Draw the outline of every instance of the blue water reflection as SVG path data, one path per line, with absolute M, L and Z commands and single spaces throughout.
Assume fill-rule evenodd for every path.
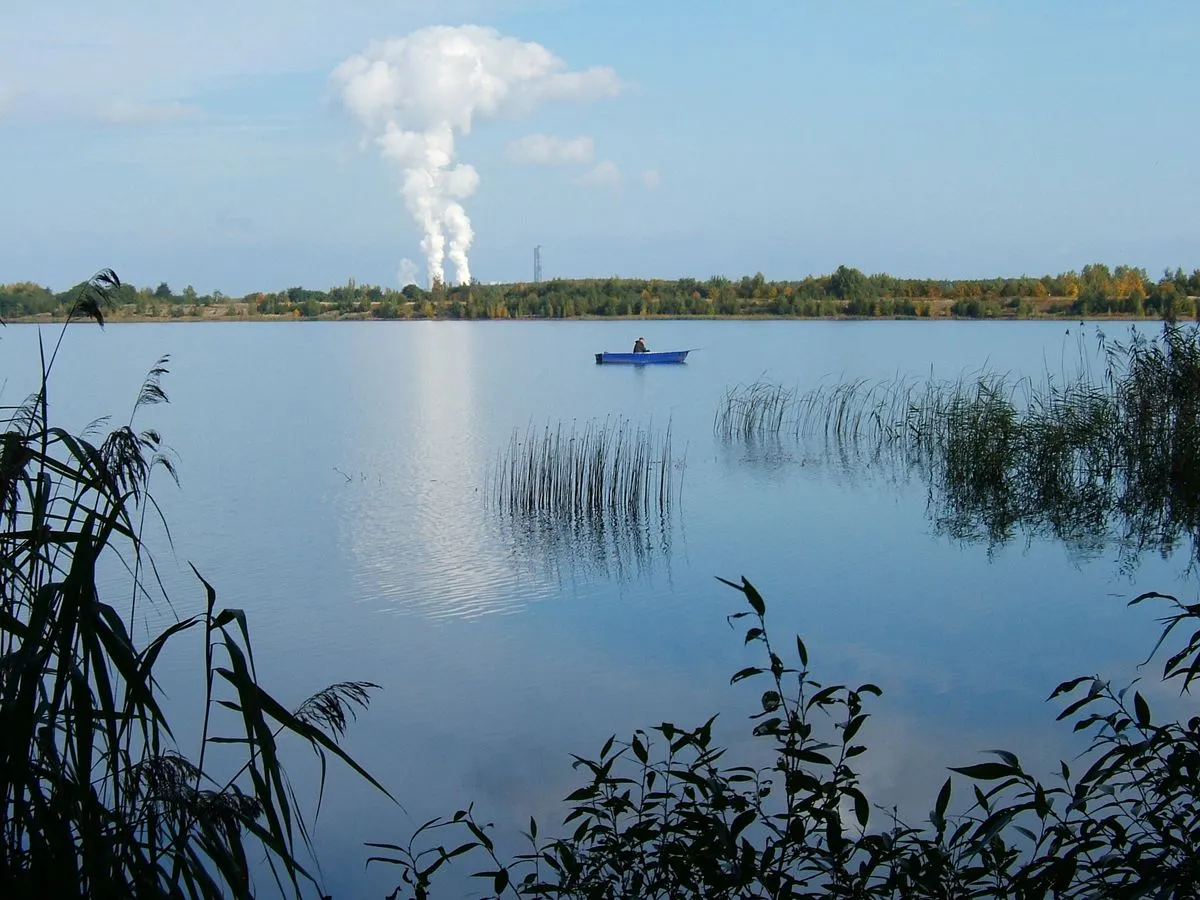
M 1130 575 L 1110 547 L 1069 548 L 1036 536 L 991 548 L 946 534 L 929 520 L 929 488 L 908 470 L 874 459 L 777 442 L 727 443 L 712 433 L 717 402 L 730 386 L 764 377 L 803 389 L 829 378 L 953 377 L 982 368 L 1033 375 L 1066 369 L 1078 359 L 1079 323 L 839 322 L 644 322 L 635 327 L 653 347 L 700 347 L 683 367 L 596 367 L 592 353 L 630 343 L 632 322 L 201 324 L 80 327 L 68 336 L 51 402 L 60 423 L 77 429 L 100 414 L 126 412 L 147 368 L 163 353 L 171 353 L 170 405 L 145 411 L 179 455 L 182 487 L 159 486 L 175 543 L 158 557 L 179 614 L 194 611 L 204 599 L 186 565 L 192 561 L 218 590 L 220 602 L 248 610 L 262 675 L 290 703 L 336 680 L 363 678 L 386 688 L 349 736 L 349 748 L 401 797 L 403 812 L 336 774 L 317 833 L 330 890 L 343 897 L 385 891 L 391 872 L 363 872 L 363 840 L 399 840 L 414 823 L 475 800 L 485 817 L 514 832 L 533 814 L 552 820 L 572 782 L 569 753 L 594 751 L 607 736 L 669 719 L 690 725 L 722 711 L 719 734 L 746 752 L 743 719 L 755 699 L 727 681 L 750 657 L 724 619 L 740 598 L 712 577 L 747 575 L 766 594 L 774 629 L 804 634 L 819 673 L 834 681 L 875 681 L 886 690 L 865 733 L 867 785 L 878 802 L 911 804 L 920 819 L 949 765 L 973 761 L 979 748 L 1010 746 L 1037 763 L 1074 747 L 1043 701 L 1055 683 L 1077 673 L 1132 675 L 1157 633 L 1150 611 L 1124 609 L 1124 601 L 1145 588 L 1194 594 L 1183 559 L 1151 557 Z M 498 515 L 485 496 L 487 476 L 514 431 L 535 423 L 609 418 L 670 427 L 686 468 L 670 522 L 644 522 L 632 531 L 515 520 Z M 37 330 L 12 325 L 0 334 L 4 403 L 33 388 Z M 182 658 L 165 685 L 181 705 L 195 696 L 195 660 Z M 174 614 L 160 608 L 138 627 L 151 627 Z

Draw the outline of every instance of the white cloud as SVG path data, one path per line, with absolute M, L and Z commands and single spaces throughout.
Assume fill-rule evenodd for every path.
M 598 67 L 568 72 L 566 63 L 541 45 L 506 36 L 489 27 L 467 25 L 458 27 L 438 26 L 421 29 L 401 38 L 373 42 L 365 52 L 350 57 L 335 69 L 331 77 L 345 107 L 365 124 L 379 128 L 391 121 L 406 131 L 419 132 L 442 126 L 468 134 L 476 117 L 528 114 L 542 102 L 557 100 L 583 102 L 617 95 L 623 87 L 612 68 Z
M 509 159 L 518 163 L 538 165 L 550 165 L 568 163 L 586 163 L 592 159 L 594 151 L 593 138 L 585 136 L 571 139 L 565 139 L 557 136 L 534 133 L 523 137 L 510 143 L 508 150 Z
M 641 180 L 644 187 L 649 190 L 657 189 L 661 184 L 661 177 L 659 172 L 654 169 L 646 169 L 641 176 Z
M 579 179 L 580 184 L 599 187 L 619 187 L 622 181 L 622 177 L 618 166 L 612 161 L 606 160 L 599 163 Z
M 421 243 L 431 281 L 444 280 L 447 260 L 455 266 L 455 282 L 470 282 L 468 252 L 475 236 L 462 203 L 476 191 L 480 178 L 472 165 L 456 162 L 456 136 L 468 134 L 478 119 L 529 114 L 540 104 L 554 100 L 582 102 L 618 94 L 623 86 L 611 68 L 597 67 L 571 72 L 566 63 L 540 44 L 502 35 L 493 28 L 469 25 L 426 27 L 399 38 L 374 42 L 336 67 L 329 78 L 339 100 L 374 139 L 383 157 L 401 170 L 405 202 L 423 235 Z M 569 154 L 586 161 L 592 151 L 590 138 L 569 142 L 537 134 L 520 150 L 551 161 L 555 155 Z

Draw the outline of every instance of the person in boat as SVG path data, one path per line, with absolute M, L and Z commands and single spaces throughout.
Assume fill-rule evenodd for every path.
M 649 352 L 647 346 L 643 337 L 638 337 L 634 343 L 633 352 L 636 353 L 644 353 Z

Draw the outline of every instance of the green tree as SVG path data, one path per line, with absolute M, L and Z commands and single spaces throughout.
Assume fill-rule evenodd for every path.
M 830 293 L 842 300 L 858 300 L 865 299 L 868 294 L 868 282 L 866 276 L 858 269 L 840 265 L 830 278 L 829 287 Z

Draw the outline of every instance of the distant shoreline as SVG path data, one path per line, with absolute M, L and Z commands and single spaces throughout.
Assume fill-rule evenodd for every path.
M 297 287 L 232 297 L 218 290 L 202 295 L 189 285 L 177 292 L 164 282 L 152 289 L 121 282 L 109 269 L 67 291 L 56 292 L 32 282 L 0 283 L 0 315 L 12 321 L 48 321 L 67 315 L 83 292 L 100 290 L 103 308 L 113 321 L 145 321 L 434 320 L 716 320 L 1015 319 L 1127 321 L 1194 318 L 1200 313 L 1200 267 L 1187 274 L 1180 267 L 1154 281 L 1140 268 L 1093 263 L 1076 270 L 1053 275 L 964 280 L 902 278 L 841 266 L 828 275 L 811 275 L 797 281 L 767 281 L 761 273 L 736 280 L 715 276 L 704 281 L 620 278 L 562 279 L 501 284 L 433 284 L 428 290 L 411 283 L 400 289 L 348 282 L 322 290 Z
M 916 316 L 810 316 L 759 314 L 689 316 L 653 315 L 546 317 L 542 316 L 457 318 L 449 316 L 380 318 L 365 314 L 325 315 L 313 317 L 261 314 L 248 315 L 174 316 L 160 316 L 109 314 L 105 318 L 105 325 L 138 324 L 211 324 L 215 323 L 236 324 L 277 323 L 304 324 L 318 322 L 368 322 L 380 324 L 411 324 L 423 322 L 491 322 L 495 323 L 568 322 L 754 322 L 869 322 L 873 321 L 950 322 L 1158 322 L 1163 321 L 1160 316 L 1035 314 L 1026 316 L 1008 315 L 977 317 L 954 315 Z M 6 318 L 5 325 L 62 325 L 65 321 L 65 316 L 43 315 Z

